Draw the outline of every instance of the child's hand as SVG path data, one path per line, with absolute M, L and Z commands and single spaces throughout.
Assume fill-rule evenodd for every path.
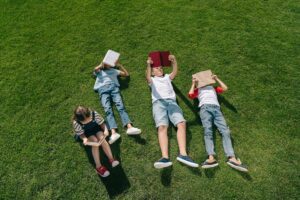
M 169 57 L 168 57 L 171 62 L 176 62 L 176 59 L 174 55 L 169 55 Z
M 102 70 L 104 66 L 103 62 L 101 62 L 100 65 L 99 65 L 95 67 L 95 71 L 97 71 Z
M 149 65 L 153 64 L 153 62 L 151 58 L 152 57 L 148 57 L 147 62 L 147 64 L 151 64 Z
M 193 84 L 197 84 L 198 80 L 196 78 L 192 78 L 192 82 Z
M 212 77 L 212 79 L 216 80 L 218 78 L 217 75 L 213 74 Z
M 86 145 L 88 141 L 88 139 L 87 138 L 83 138 L 83 144 Z
M 108 131 L 104 131 L 104 135 L 107 136 L 109 135 L 109 132 Z

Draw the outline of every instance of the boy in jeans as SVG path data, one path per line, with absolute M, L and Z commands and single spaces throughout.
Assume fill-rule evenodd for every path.
M 173 165 L 169 158 L 168 151 L 168 138 L 167 131 L 169 123 L 169 119 L 173 125 L 177 127 L 177 137 L 179 149 L 179 153 L 177 160 L 191 167 L 198 167 L 198 164 L 193 161 L 187 154 L 186 149 L 186 125 L 181 108 L 177 105 L 176 100 L 176 95 L 172 86 L 171 82 L 175 77 L 177 73 L 177 63 L 174 55 L 170 55 L 169 58 L 172 64 L 173 70 L 171 74 L 164 74 L 161 66 L 159 67 L 151 68 L 151 65 L 153 62 L 149 56 L 147 61 L 147 65 L 146 78 L 148 83 L 151 88 L 152 94 L 152 99 L 153 117 L 155 121 L 156 126 L 158 130 L 158 138 L 160 147 L 162 154 L 162 158 L 154 163 L 154 167 L 158 169 L 167 167 Z M 154 76 L 150 77 L 152 73 Z
M 228 127 L 221 111 L 219 103 L 217 97 L 217 93 L 219 94 L 228 90 L 228 88 L 216 75 L 212 75 L 212 78 L 220 85 L 214 88 L 212 85 L 205 86 L 200 88 L 196 88 L 197 80 L 193 78 L 191 87 L 189 93 L 189 97 L 192 99 L 198 98 L 199 102 L 200 112 L 200 116 L 204 130 L 204 138 L 206 150 L 208 155 L 208 159 L 202 163 L 202 168 L 212 168 L 218 166 L 218 162 L 215 160 L 215 156 L 213 138 L 213 123 L 215 124 L 222 136 L 222 141 L 224 150 L 226 155 L 228 159 L 227 164 L 233 168 L 242 171 L 247 172 L 248 170 L 246 166 L 242 164 L 240 160 L 236 158 L 234 152 L 230 136 L 230 131 Z
M 96 78 L 95 84 L 93 89 L 99 93 L 100 100 L 106 114 L 106 119 L 108 127 L 111 132 L 111 136 L 109 139 L 109 144 L 114 143 L 121 136 L 116 132 L 117 126 L 112 109 L 111 100 L 114 102 L 119 113 L 122 121 L 123 127 L 127 127 L 126 133 L 129 135 L 136 135 L 141 133 L 141 130 L 132 126 L 132 123 L 125 109 L 120 93 L 119 87 L 120 85 L 118 81 L 118 76 L 129 76 L 129 74 L 125 68 L 121 64 L 117 62 L 116 65 L 121 69 L 119 70 L 115 69 L 115 68 L 108 65 L 102 63 L 94 69 L 94 74 Z

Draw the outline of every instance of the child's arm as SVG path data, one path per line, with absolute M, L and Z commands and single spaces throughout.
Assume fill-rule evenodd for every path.
M 79 136 L 82 140 L 84 145 L 86 145 L 86 142 L 88 142 L 88 138 L 83 134 L 82 134 Z
M 223 92 L 227 91 L 228 89 L 227 85 L 220 80 L 217 76 L 218 75 L 212 75 L 212 78 L 216 80 L 216 81 L 220 86 L 223 90 Z
M 192 80 L 192 84 L 190 89 L 188 95 L 190 99 L 193 99 L 197 98 L 198 94 L 198 90 L 196 90 L 196 85 L 197 81 L 194 77 Z
M 194 92 L 196 85 L 196 80 L 194 77 L 192 80 L 192 84 L 190 90 L 189 91 L 189 95 L 194 94 Z
M 117 64 L 117 65 L 120 69 L 120 74 L 118 75 L 125 77 L 129 76 L 129 74 L 127 70 L 126 70 L 122 64 L 118 63 Z
M 173 69 L 171 74 L 170 75 L 170 79 L 172 80 L 176 77 L 178 70 L 177 62 L 175 56 L 173 55 L 169 55 L 169 60 L 171 61 Z
M 104 135 L 108 136 L 109 134 L 108 128 L 107 127 L 105 123 L 102 123 L 100 126 L 103 131 L 104 129 Z
M 153 62 L 150 57 L 148 57 L 147 64 L 146 75 L 146 79 L 148 83 L 148 84 L 152 83 L 151 74 L 151 65 Z

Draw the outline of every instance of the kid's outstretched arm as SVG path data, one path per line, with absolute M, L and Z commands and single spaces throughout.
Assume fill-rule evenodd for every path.
M 149 56 L 147 62 L 146 75 L 146 79 L 149 84 L 152 82 L 151 75 L 151 65 L 153 62 Z
M 125 77 L 129 76 L 129 74 L 127 70 L 126 70 L 122 64 L 118 63 L 117 64 L 117 65 L 120 69 L 120 76 L 124 76 Z
M 189 95 L 193 95 L 194 93 L 195 87 L 196 89 L 196 83 L 197 81 L 194 77 L 192 80 L 192 84 L 190 90 L 189 91 Z
M 175 56 L 173 55 L 169 55 L 169 60 L 171 61 L 173 69 L 171 74 L 170 75 L 170 79 L 172 80 L 176 77 L 178 70 L 177 62 Z
M 220 86 L 223 90 L 223 92 L 227 91 L 228 89 L 227 85 L 220 80 L 217 76 L 218 75 L 212 75 L 212 78 L 216 80 L 216 81 Z

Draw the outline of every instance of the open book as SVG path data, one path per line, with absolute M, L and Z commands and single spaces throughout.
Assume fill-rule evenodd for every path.
M 86 145 L 93 146 L 101 146 L 101 145 L 104 141 L 106 139 L 106 135 L 98 142 L 86 142 Z
M 150 66 L 153 67 L 160 67 L 160 66 L 162 67 L 171 66 L 171 62 L 168 57 L 169 57 L 170 53 L 169 51 L 154 51 L 149 53 L 149 58 L 150 56 L 153 62 L 154 63 Z
M 214 84 L 216 81 L 212 78 L 212 74 L 213 75 L 211 70 L 205 70 L 207 71 L 202 71 L 192 75 L 193 78 L 197 79 L 198 83 L 197 83 L 196 87 L 199 88 L 212 84 Z
M 118 61 L 120 55 L 121 54 L 112 50 L 108 50 L 103 60 L 103 63 L 113 67 L 114 66 L 115 66 L 117 61 Z

